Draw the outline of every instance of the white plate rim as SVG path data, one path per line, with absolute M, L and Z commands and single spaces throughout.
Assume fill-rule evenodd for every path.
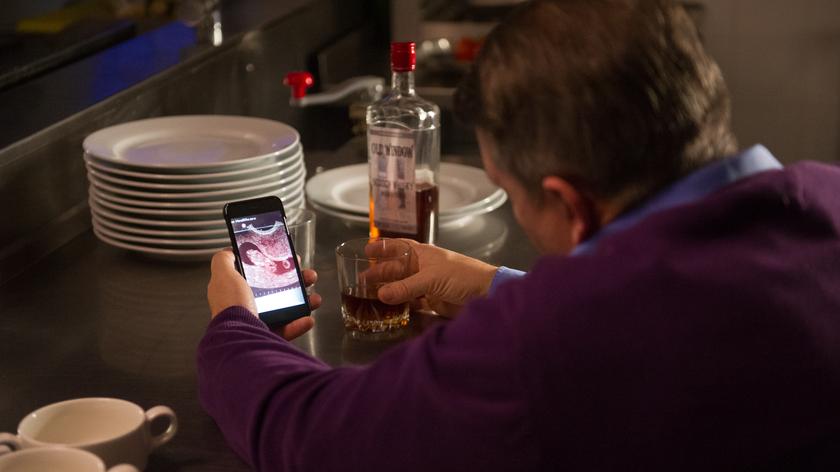
M 507 194 L 504 192 L 497 192 L 497 193 L 479 202 L 481 204 L 472 205 L 461 212 L 455 213 L 441 214 L 440 219 L 441 223 L 479 214 L 483 214 L 495 210 L 507 201 Z M 338 214 L 350 214 L 363 217 L 367 220 L 369 212 L 360 213 L 358 212 L 347 212 L 313 202 L 321 208 L 327 208 Z
M 368 225 L 370 217 L 353 214 L 344 213 L 328 208 L 326 208 L 310 200 L 309 203 L 314 210 L 322 212 L 327 215 L 335 217 L 342 220 Z M 467 223 L 471 221 L 474 217 L 493 210 L 475 214 L 463 215 L 458 217 L 445 220 L 441 219 L 439 222 L 439 229 L 444 230 L 463 227 Z
M 261 196 L 275 195 L 282 199 L 286 198 L 303 188 L 303 184 L 287 186 L 270 191 L 256 194 L 245 193 L 233 199 L 229 198 L 225 199 L 200 202 L 157 202 L 137 200 L 130 198 L 126 198 L 112 195 L 106 192 L 101 191 L 92 185 L 88 188 L 101 198 L 98 199 L 135 207 L 157 209 L 204 209 L 221 208 L 221 205 L 233 200 L 257 198 Z
M 264 174 L 258 177 L 234 181 L 228 181 L 212 183 L 184 184 L 155 183 L 136 181 L 130 181 L 90 167 L 86 164 L 88 175 L 93 175 L 98 179 L 110 185 L 115 185 L 140 189 L 165 191 L 180 190 L 208 191 L 213 189 L 220 190 L 250 185 L 266 180 L 282 178 L 291 172 L 300 172 L 300 168 L 306 167 L 302 163 L 270 174 Z
M 367 215 L 367 208 L 349 204 L 329 198 L 324 198 L 325 195 L 329 195 L 333 186 L 329 185 L 329 181 L 320 183 L 318 182 L 331 178 L 337 180 L 334 176 L 342 170 L 356 179 L 367 180 L 367 171 L 355 176 L 356 171 L 367 169 L 368 164 L 362 163 L 346 166 L 338 167 L 316 174 L 309 179 L 306 186 L 306 194 L 310 202 L 315 202 L 321 207 L 327 207 L 342 213 L 353 213 L 359 215 Z M 450 168 L 450 175 L 453 171 L 464 172 L 480 172 L 482 177 L 496 190 L 485 197 L 472 203 L 451 209 L 440 209 L 441 219 L 448 217 L 457 217 L 471 215 L 475 211 L 484 206 L 494 204 L 498 198 L 507 198 L 504 190 L 492 184 L 480 168 L 461 164 L 444 162 L 439 173 L 439 179 L 443 174 L 445 168 Z
M 89 159 L 86 154 L 83 158 L 87 171 L 94 170 L 101 174 L 106 174 L 110 177 L 137 186 L 143 185 L 176 186 L 197 186 L 206 185 L 233 184 L 254 178 L 253 175 L 264 175 L 267 170 L 278 169 L 273 173 L 287 173 L 301 165 L 305 165 L 302 153 L 295 155 L 296 159 L 285 162 L 276 162 L 263 166 L 251 167 L 237 171 L 206 174 L 199 173 L 181 174 L 147 174 L 139 172 L 126 171 L 121 169 L 105 166 L 93 159 Z
M 204 179 L 227 179 L 231 177 L 235 178 L 242 174 L 249 174 L 261 169 L 265 169 L 274 166 L 282 168 L 289 166 L 303 159 L 304 155 L 302 148 L 298 147 L 296 151 L 290 154 L 279 156 L 266 156 L 262 158 L 265 162 L 255 161 L 246 166 L 238 166 L 234 169 L 226 171 L 193 169 L 136 169 L 130 170 L 86 152 L 82 152 L 83 160 L 96 166 L 101 170 L 130 177 L 169 181 Z M 169 170 L 169 173 L 160 173 Z
M 183 228 L 185 229 L 197 227 L 207 227 L 219 225 L 224 226 L 224 219 L 220 217 L 218 220 L 189 220 L 175 221 L 137 218 L 120 214 L 113 212 L 121 210 L 112 210 L 104 207 L 90 197 L 88 201 L 91 211 L 103 216 L 111 220 L 118 221 L 122 223 L 169 228 Z
M 123 196 L 145 199 L 160 200 L 183 200 L 200 199 L 214 197 L 219 197 L 244 193 L 250 190 L 261 190 L 274 187 L 284 187 L 290 184 L 297 184 L 300 179 L 305 177 L 305 166 L 301 165 L 297 173 L 279 180 L 245 188 L 231 188 L 212 191 L 167 193 L 165 192 L 148 192 L 121 188 L 105 182 L 101 181 L 99 175 L 94 172 L 89 172 L 88 176 L 92 184 L 100 189 Z M 242 186 L 247 185 L 243 181 Z
M 142 228 L 136 228 L 118 223 L 110 220 L 97 212 L 92 212 L 92 219 L 100 225 L 110 230 L 124 234 L 133 235 L 163 238 L 194 237 L 224 235 L 228 235 L 223 221 L 221 228 L 213 230 L 157 230 Z M 200 241 L 200 239 L 184 239 L 190 241 Z
M 113 238 L 129 242 L 162 246 L 170 246 L 175 247 L 192 246 L 196 249 L 204 249 L 202 248 L 195 248 L 195 246 L 211 246 L 215 244 L 222 244 L 229 243 L 229 238 L 199 239 L 192 240 L 156 238 L 149 238 L 124 234 L 101 226 L 95 218 L 92 222 L 94 228 L 106 235 Z
M 140 208 L 128 206 L 99 198 L 94 189 L 89 188 L 89 198 L 93 199 L 95 203 L 115 211 L 137 215 L 163 216 L 178 217 L 190 217 L 210 215 L 221 215 L 222 208 L 218 207 L 200 210 L 184 209 L 168 209 Z M 300 189 L 298 194 L 287 196 L 285 200 L 301 204 L 304 199 L 303 191 Z M 284 199 L 275 193 L 265 193 L 267 194 L 257 195 L 251 198 L 257 198 L 269 196 L 277 196 Z M 181 220 L 184 221 L 202 221 L 200 220 Z
M 300 135 L 294 128 L 284 123 L 264 118 L 236 115 L 174 115 L 136 120 L 118 124 L 101 129 L 86 137 L 82 145 L 84 150 L 91 155 L 108 162 L 136 169 L 173 170 L 184 170 L 236 168 L 260 160 L 286 153 L 300 142 Z M 242 128 L 254 133 L 255 125 L 274 127 L 282 130 L 279 134 L 291 135 L 293 139 L 285 147 L 257 155 L 231 161 L 194 164 L 169 164 L 165 163 L 149 164 L 139 164 L 124 160 L 114 155 L 114 147 L 119 141 L 119 135 L 124 134 L 135 139 L 139 135 L 149 133 L 145 128 L 158 126 L 158 132 L 171 133 L 173 128 L 179 126 L 179 121 L 182 128 L 200 127 L 206 130 L 221 129 L 226 131 L 240 126 L 231 126 L 231 122 L 239 122 Z M 203 125 L 194 123 L 205 121 Z
M 221 246 L 216 248 L 198 249 L 179 249 L 159 248 L 151 246 L 138 245 L 120 241 L 102 234 L 95 228 L 93 228 L 94 234 L 102 241 L 112 246 L 122 249 L 159 256 L 190 257 L 209 256 L 230 246 Z

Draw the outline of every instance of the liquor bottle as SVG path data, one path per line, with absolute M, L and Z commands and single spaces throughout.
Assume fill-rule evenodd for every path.
M 440 157 L 440 112 L 438 106 L 417 96 L 414 88 L 415 45 L 412 41 L 391 43 L 392 88 L 383 98 L 369 106 L 366 114 L 370 185 L 370 237 L 404 237 L 431 244 L 435 243 L 437 237 L 439 192 L 438 187 L 438 173 Z

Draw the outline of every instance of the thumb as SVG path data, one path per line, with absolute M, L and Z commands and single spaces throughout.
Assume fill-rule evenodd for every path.
M 232 269 L 236 270 L 235 263 L 236 259 L 233 255 L 233 251 L 227 248 L 213 254 L 213 258 L 210 262 L 210 268 L 213 272 Z
M 218 275 L 216 276 L 229 275 L 232 273 L 238 274 L 235 263 L 235 257 L 230 249 L 225 249 L 216 253 L 215 253 L 211 261 L 211 275 Z
M 396 304 L 411 301 L 427 294 L 432 284 L 432 279 L 423 273 L 419 272 L 411 276 L 401 280 L 387 284 L 379 288 L 377 295 L 381 301 L 387 304 Z

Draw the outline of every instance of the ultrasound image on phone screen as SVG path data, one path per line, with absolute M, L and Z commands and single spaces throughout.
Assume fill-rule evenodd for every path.
M 295 256 L 289 241 L 281 212 L 271 212 L 233 218 L 231 223 L 244 277 L 253 291 L 258 311 L 262 313 L 299 305 L 306 304 L 302 287 L 295 266 Z

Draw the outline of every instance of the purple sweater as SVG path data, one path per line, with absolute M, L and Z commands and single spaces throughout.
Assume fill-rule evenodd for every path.
M 745 179 L 698 201 L 653 214 L 636 225 L 601 240 L 594 252 L 576 257 L 543 257 L 526 277 L 503 284 L 490 297 L 470 303 L 459 317 L 389 351 L 369 367 L 331 368 L 271 333 L 261 322 L 239 306 L 230 308 L 212 320 L 198 351 L 200 401 L 217 422 L 232 448 L 258 470 L 366 471 L 625 470 L 718 470 L 747 469 L 814 470 L 836 464 L 840 438 L 840 167 L 805 162 Z

